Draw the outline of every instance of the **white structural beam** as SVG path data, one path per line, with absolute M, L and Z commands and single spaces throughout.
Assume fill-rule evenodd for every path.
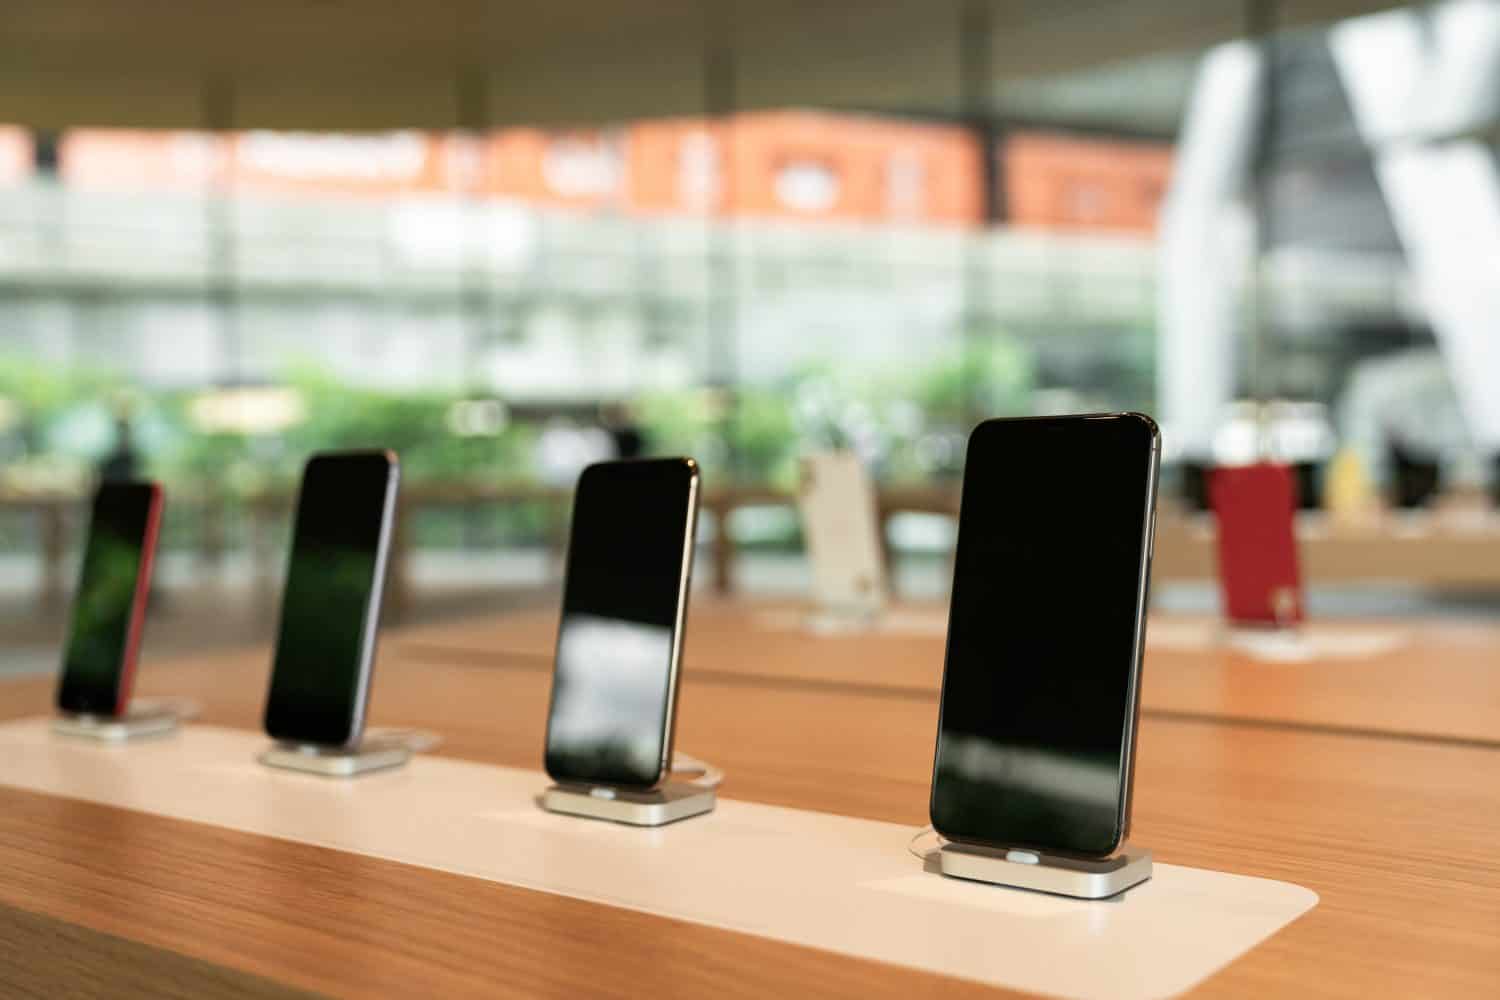
M 1494 82 L 1500 77 L 1500 3 L 1459 2 L 1432 9 L 1430 25 L 1417 13 L 1403 11 L 1357 19 L 1330 32 L 1330 47 L 1362 136 L 1372 149 L 1376 175 L 1407 256 L 1418 295 L 1447 364 L 1472 436 L 1485 451 L 1500 451 L 1500 177 L 1493 152 L 1474 139 L 1452 138 L 1495 112 Z
M 1160 268 L 1158 282 L 1158 405 L 1170 453 L 1205 457 L 1210 451 L 1214 433 L 1234 392 L 1234 348 L 1240 289 L 1253 261 L 1253 228 L 1241 196 L 1249 183 L 1260 107 L 1264 58 L 1253 43 L 1242 41 L 1218 45 L 1205 55 L 1193 90 L 1176 153 L 1175 169 L 1160 215 Z

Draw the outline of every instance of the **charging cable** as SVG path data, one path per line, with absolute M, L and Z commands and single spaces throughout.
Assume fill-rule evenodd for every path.
M 686 783 L 699 787 L 708 789 L 717 788 L 722 782 L 724 775 L 721 769 L 689 755 L 675 751 L 671 767 L 672 775 L 695 774 L 699 776 Z
M 924 862 L 936 854 L 948 841 L 940 835 L 929 825 L 916 832 L 910 840 L 907 846 L 908 852 Z M 933 839 L 933 846 L 924 850 L 918 850 L 918 843 L 929 836 Z

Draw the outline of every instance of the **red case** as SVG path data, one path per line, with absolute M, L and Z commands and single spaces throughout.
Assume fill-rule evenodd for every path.
M 1278 625 L 1300 624 L 1305 614 L 1295 530 L 1297 499 L 1296 480 L 1290 466 L 1266 463 L 1249 466 L 1216 469 L 1210 474 L 1209 497 L 1217 522 L 1219 572 L 1225 616 L 1232 622 Z
M 142 548 L 142 553 L 133 598 L 131 616 L 117 694 L 115 716 L 123 716 L 127 711 L 131 695 L 139 645 L 149 596 L 163 504 L 163 495 L 160 487 L 154 485 Z

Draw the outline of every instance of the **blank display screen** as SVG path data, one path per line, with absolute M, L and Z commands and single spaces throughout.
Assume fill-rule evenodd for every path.
M 278 740 L 340 746 L 356 737 L 368 622 L 377 582 L 378 558 L 388 487 L 396 468 L 387 454 L 376 452 L 314 457 L 306 466 L 297 506 L 270 691 L 265 715 L 266 731 Z
M 965 471 L 930 814 L 936 830 L 952 840 L 1097 856 L 1113 851 L 1122 835 L 1126 735 L 1133 723 L 1132 684 L 1151 498 L 1154 494 L 1154 427 L 1142 417 L 1123 415 L 990 421 L 977 428 L 970 441 Z
M 670 728 L 669 705 L 673 650 L 692 524 L 694 465 L 683 459 L 605 463 L 585 469 L 576 491 L 546 744 L 546 769 L 556 781 L 649 788 L 659 782 Z

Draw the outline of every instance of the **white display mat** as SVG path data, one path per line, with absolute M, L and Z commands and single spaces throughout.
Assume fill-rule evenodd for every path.
M 1231 627 L 1216 619 L 1186 620 L 1152 618 L 1148 623 L 1145 642 L 1149 650 L 1194 653 L 1207 653 L 1230 649 L 1265 663 L 1302 663 L 1318 660 L 1365 660 L 1398 650 L 1409 642 L 1407 631 L 1398 627 L 1353 623 L 1347 625 L 1312 623 L 1285 630 Z M 944 639 L 947 633 L 947 609 L 895 607 L 867 620 L 852 618 L 845 620 L 811 610 L 779 609 L 758 612 L 754 620 L 756 627 L 778 631 L 792 631 L 820 637 L 873 636 Z
M 1250 658 L 1267 663 L 1298 663 L 1339 660 L 1355 662 L 1389 654 L 1408 644 L 1408 632 L 1400 627 L 1371 624 L 1334 625 L 1310 623 L 1287 629 L 1236 627 L 1212 620 L 1191 621 L 1151 619 L 1147 627 L 1147 648 L 1156 650 L 1198 653 L 1232 649 Z
M 913 831 L 900 825 L 721 799 L 716 812 L 659 829 L 641 829 L 544 813 L 533 802 L 549 781 L 540 773 L 421 755 L 397 770 L 344 780 L 274 771 L 253 760 L 267 742 L 254 733 L 196 725 L 157 741 L 110 747 L 53 735 L 45 719 L 0 724 L 0 784 L 330 848 L 659 915 L 1015 989 L 1061 996 L 1135 998 L 1174 995 L 1203 980 L 1317 904 L 1316 894 L 1294 884 L 1157 863 L 1154 878 L 1113 900 L 1086 902 L 965 882 L 927 872 L 905 849 Z
M 828 636 L 853 635 L 889 635 L 903 637 L 944 639 L 947 633 L 948 608 L 889 608 L 867 619 L 852 617 L 845 619 L 810 607 L 806 609 L 774 609 L 757 612 L 753 620 L 756 627 L 770 630 L 799 632 Z

